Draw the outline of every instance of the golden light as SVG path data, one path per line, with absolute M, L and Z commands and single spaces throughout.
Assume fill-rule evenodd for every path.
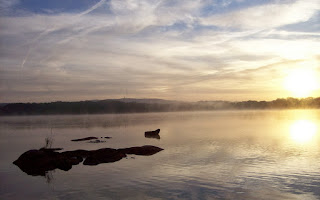
M 301 143 L 305 143 L 311 141 L 316 134 L 317 130 L 317 128 L 316 124 L 311 121 L 307 120 L 300 120 L 298 121 L 297 121 L 293 124 L 292 125 L 290 129 L 290 135 L 292 139 L 296 142 Z
M 291 92 L 294 97 L 306 97 L 310 95 L 313 91 L 318 89 L 319 87 L 318 79 L 317 79 L 315 70 L 309 69 L 304 69 L 300 68 L 290 72 L 288 76 L 286 77 L 284 82 L 285 88 Z

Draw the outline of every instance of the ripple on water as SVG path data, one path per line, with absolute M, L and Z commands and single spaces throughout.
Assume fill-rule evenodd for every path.
M 117 162 L 91 166 L 77 165 L 67 172 L 57 170 L 52 173 L 53 178 L 47 188 L 46 181 L 43 177 L 30 177 L 7 163 L 12 163 L 23 151 L 43 145 L 44 139 L 50 129 L 46 127 L 46 121 L 54 120 L 40 117 L 19 119 L 17 123 L 10 117 L 10 124 L 1 135 L 2 147 L 2 163 L 0 163 L 0 174 L 7 174 L 4 185 L 0 198 L 5 200 L 8 195 L 13 199 L 31 198 L 37 195 L 44 199 L 91 199 L 264 199 L 320 199 L 320 174 L 319 143 L 315 142 L 308 146 L 294 143 L 286 138 L 289 125 L 286 112 L 273 111 L 263 112 L 231 111 L 233 112 L 179 113 L 167 118 L 168 113 L 160 114 L 153 114 L 116 116 L 114 120 L 109 116 L 85 116 L 90 126 L 84 128 L 79 116 L 68 116 L 64 125 L 64 117 L 56 119 L 54 128 L 56 147 L 95 149 L 103 147 L 117 148 L 150 144 L 166 149 L 153 156 L 129 156 Z M 105 143 L 97 145 L 85 143 L 70 143 L 70 139 L 94 135 L 101 136 L 113 136 Z M 161 140 L 152 140 L 144 137 L 144 131 L 155 127 L 161 127 Z M 100 125 L 106 122 L 111 123 L 116 123 L 108 127 Z M 125 122 L 126 126 L 121 126 L 123 118 L 130 123 Z M 24 125 L 33 128 L 27 130 L 23 129 Z M 23 183 L 24 189 L 17 183 Z M 38 120 L 40 120 L 40 125 L 37 129 Z M 176 119 L 183 115 L 183 119 Z M 15 124 L 21 128 L 14 128 Z M 319 122 L 318 118 L 314 121 Z

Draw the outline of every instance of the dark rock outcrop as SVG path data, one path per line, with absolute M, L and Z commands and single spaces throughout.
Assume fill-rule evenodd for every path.
M 46 148 L 44 147 L 39 150 L 46 151 L 59 151 L 64 149 L 62 148 Z
M 151 138 L 160 139 L 159 132 L 160 134 L 160 129 L 156 129 L 158 130 L 150 131 L 146 131 L 145 134 L 146 139 L 147 138 Z
M 123 153 L 116 149 L 106 148 L 103 149 L 99 149 L 94 151 L 91 151 L 89 155 L 85 160 L 83 163 L 85 165 L 97 165 L 101 163 L 109 163 L 118 161 L 127 156 Z
M 156 129 L 158 130 L 151 131 L 147 131 L 146 130 L 145 135 L 158 135 L 160 133 L 160 129 Z
M 103 140 L 99 140 L 98 137 L 96 137 L 90 136 L 92 137 L 88 137 L 77 139 L 70 140 L 75 142 L 82 141 L 89 141 L 91 143 L 100 143 L 107 142 Z M 110 139 L 112 138 L 107 136 L 105 137 L 100 137 L 106 139 Z M 92 140 L 94 141 L 91 141 Z
M 89 140 L 98 139 L 97 137 L 84 137 L 86 138 L 74 139 L 70 141 L 85 141 Z
M 42 148 L 38 150 L 30 150 L 22 154 L 13 164 L 17 165 L 21 170 L 30 175 L 36 176 L 38 175 L 45 176 L 46 172 L 56 169 L 60 169 L 66 171 L 70 170 L 73 165 L 77 165 L 83 161 L 83 165 L 97 165 L 103 163 L 109 163 L 118 161 L 127 156 L 125 155 L 128 154 L 143 155 L 147 156 L 152 155 L 159 152 L 164 149 L 157 147 L 149 145 L 138 147 L 134 147 L 119 149 L 104 148 L 102 149 L 87 151 L 89 150 L 80 150 L 60 152 L 56 152 L 56 150 L 61 150 L 60 148 L 54 149 L 50 149 Z
M 70 170 L 72 167 L 72 165 L 78 164 L 82 161 L 82 157 L 77 156 L 73 156 L 67 157 L 62 155 L 61 153 L 50 150 L 42 149 L 38 150 L 30 150 L 22 154 L 17 160 L 13 162 L 16 165 L 23 171 L 30 175 L 40 175 L 44 176 L 46 172 L 46 171 L 50 171 L 56 169 L 60 169 L 66 171 Z
M 129 154 L 142 155 L 147 156 L 155 154 L 163 150 L 163 149 L 158 147 L 149 145 L 144 145 L 146 146 L 136 147 L 132 147 L 128 148 L 118 149 L 119 151 L 125 154 Z
M 93 140 L 87 142 L 89 143 L 105 143 L 107 141 L 96 139 L 98 140 Z

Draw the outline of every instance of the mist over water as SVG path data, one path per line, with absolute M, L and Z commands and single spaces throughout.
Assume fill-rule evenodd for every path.
M 320 199 L 320 193 L 319 189 L 320 183 L 320 147 L 320 110 L 290 110 L 282 111 L 271 110 L 267 111 L 232 111 L 157 113 L 137 114 L 53 116 L 0 117 L 0 159 L 0 176 L 1 184 L 0 199 L 136 199 Z M 76 165 L 69 171 L 54 170 L 49 172 L 46 177 L 27 175 L 12 163 L 26 150 L 43 148 L 47 136 L 53 137 L 53 147 L 61 147 L 65 150 L 111 148 L 121 148 L 133 146 L 152 145 L 165 149 L 155 155 L 146 157 L 133 155 L 114 163 L 108 163 L 92 166 Z M 73 142 L 69 140 L 89 136 L 103 137 L 108 136 L 113 137 L 104 143 Z M 148 138 L 144 137 L 144 131 L 161 128 L 160 139 Z

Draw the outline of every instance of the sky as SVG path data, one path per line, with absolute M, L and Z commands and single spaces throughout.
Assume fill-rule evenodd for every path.
M 284 85 L 287 76 L 297 70 L 309 70 L 320 81 L 320 1 L 314 0 L 120 0 L 0 0 L 0 102 L 36 102 L 69 101 L 122 98 L 157 98 L 186 101 L 215 100 L 239 101 L 246 100 L 271 100 L 295 96 Z M 320 86 L 307 95 L 314 97 L 320 96 Z

